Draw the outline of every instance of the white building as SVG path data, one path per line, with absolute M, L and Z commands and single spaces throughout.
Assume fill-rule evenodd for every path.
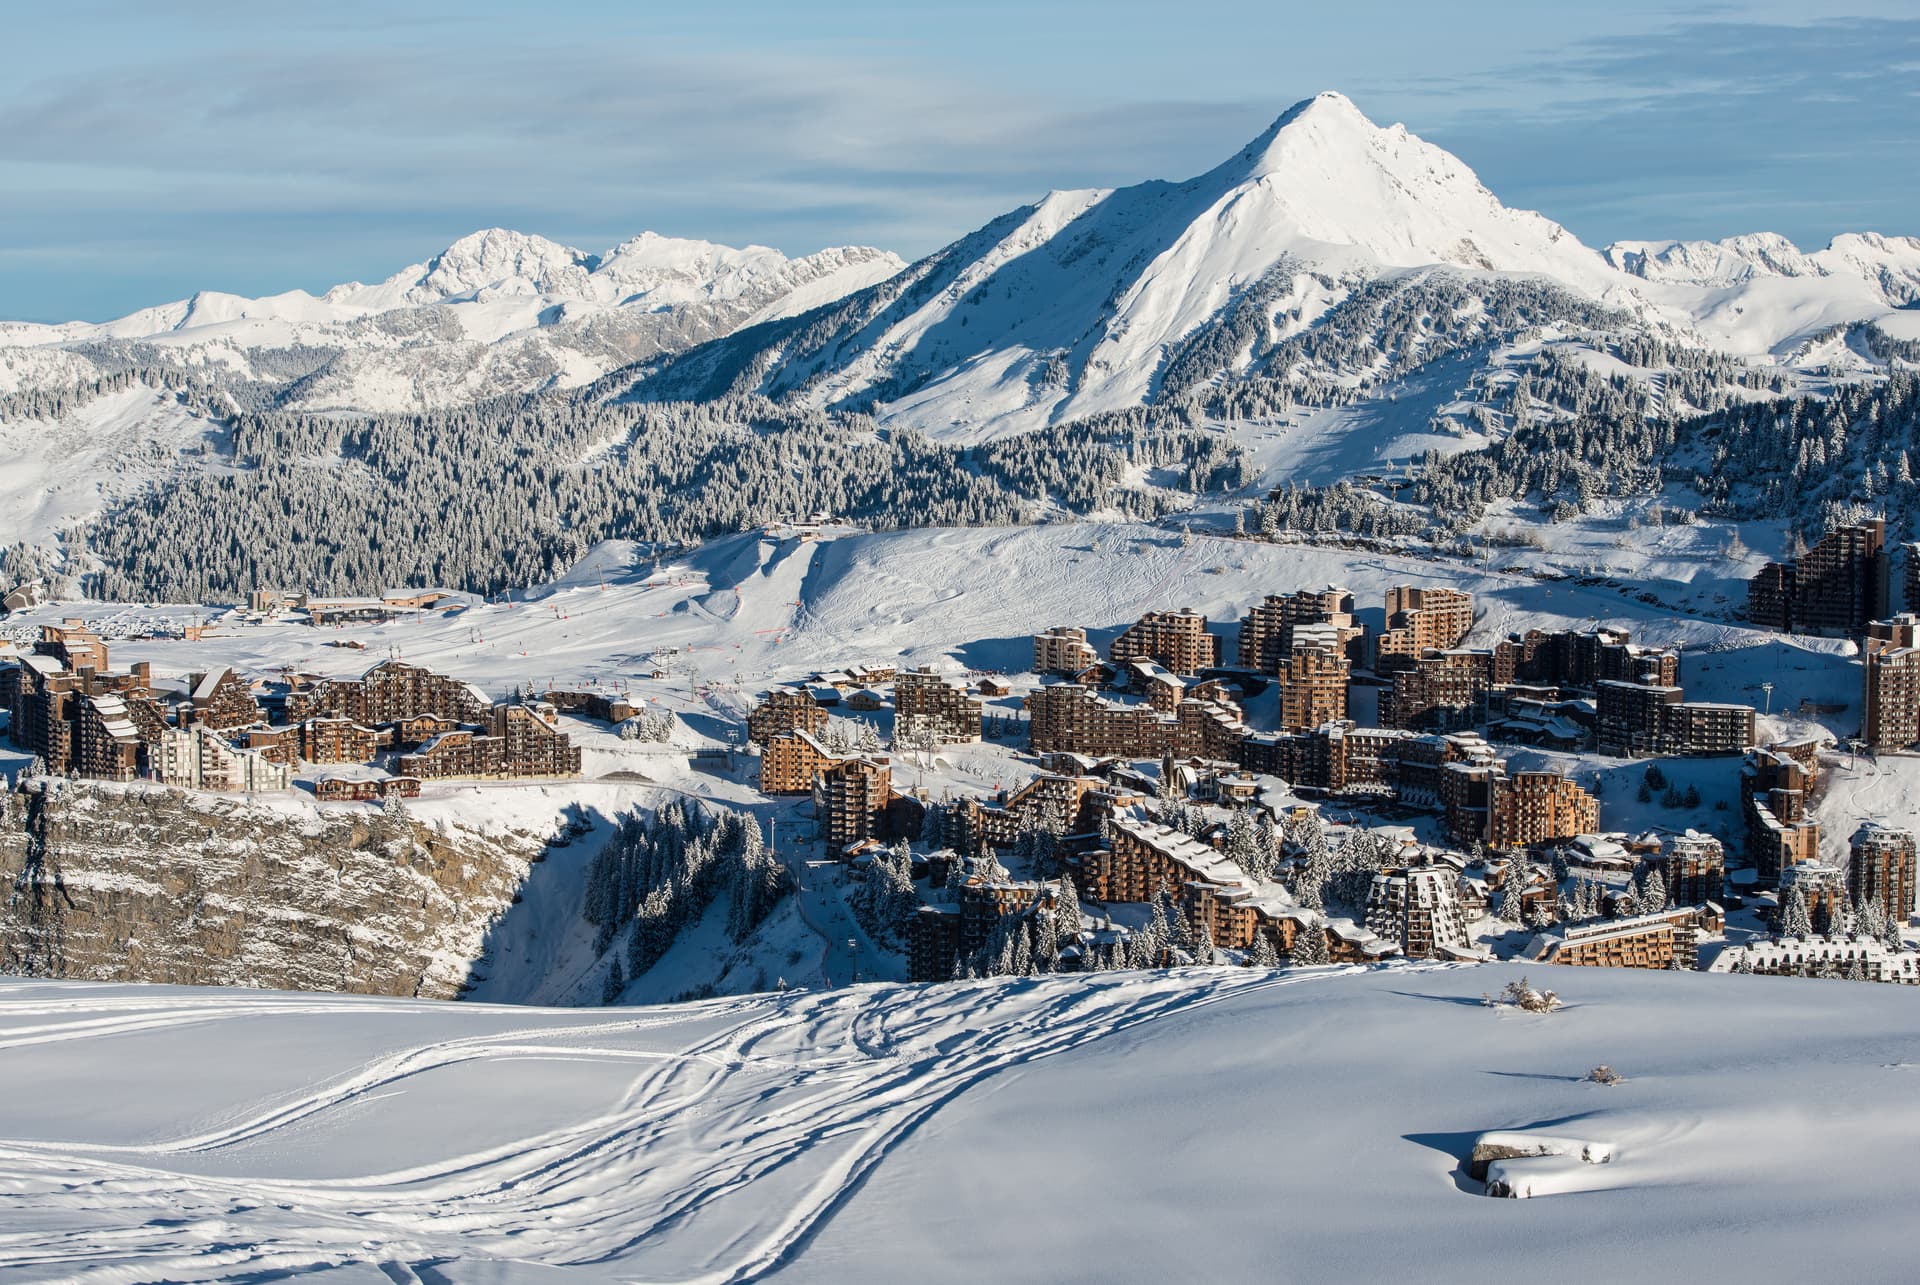
M 166 730 L 149 752 L 155 777 L 161 784 L 216 791 L 269 791 L 291 789 L 293 772 L 291 766 L 274 763 L 258 751 L 236 748 L 204 726 Z

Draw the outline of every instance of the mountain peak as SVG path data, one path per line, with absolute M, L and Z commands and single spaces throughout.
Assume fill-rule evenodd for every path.
M 476 231 L 458 239 L 429 261 L 413 292 L 418 302 L 436 302 L 488 289 L 520 294 L 548 293 L 576 283 L 597 265 L 594 257 L 539 236 L 496 227 Z
M 1294 154 L 1306 149 L 1326 150 L 1363 149 L 1372 137 L 1383 133 L 1347 96 L 1333 91 L 1326 91 L 1292 105 L 1227 164 L 1252 178 L 1280 171 Z
M 1461 159 L 1409 132 L 1403 125 L 1377 126 L 1344 94 L 1328 91 L 1296 103 L 1231 159 L 1199 180 L 1235 202 L 1254 242 L 1290 247 L 1305 258 L 1330 261 L 1359 260 L 1393 268 L 1445 264 L 1481 270 L 1551 274 L 1596 296 L 1619 284 L 1618 275 L 1562 227 L 1535 213 L 1505 208 Z
M 1337 91 L 1327 90 L 1295 103 L 1277 119 L 1272 129 L 1277 131 L 1297 122 L 1311 118 L 1318 121 L 1349 121 L 1372 127 L 1372 123 L 1351 99 Z

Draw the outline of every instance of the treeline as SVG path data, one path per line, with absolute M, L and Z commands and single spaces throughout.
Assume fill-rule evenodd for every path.
M 237 405 L 224 390 L 194 374 L 171 366 L 129 366 L 65 388 L 28 388 L 0 396 L 0 423 L 27 420 L 56 420 L 77 412 L 93 402 L 140 387 L 173 394 L 182 406 L 208 417 L 217 418 L 231 413 Z
M 1173 469 L 1207 487 L 1235 485 L 1244 474 L 1231 440 L 1152 412 L 1121 414 L 964 448 L 938 443 L 915 431 L 885 432 L 864 416 L 779 407 L 761 398 L 731 398 L 712 403 L 596 404 L 578 400 L 528 396 L 439 412 L 349 418 L 280 412 L 242 414 L 231 421 L 236 468 L 194 476 L 141 493 L 96 522 L 87 535 L 91 552 L 103 566 L 94 591 L 108 600 L 230 600 L 261 584 L 333 593 L 372 592 L 390 584 L 433 584 L 489 594 L 551 580 L 602 539 L 682 544 L 821 509 L 884 529 L 914 525 L 997 525 L 1033 521 L 1057 509 L 1080 515 L 1106 506 L 1147 519 L 1175 507 L 1175 496 L 1128 485 L 1129 465 Z

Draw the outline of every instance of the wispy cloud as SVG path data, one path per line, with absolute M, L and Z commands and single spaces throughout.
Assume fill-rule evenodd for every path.
M 1685 22 L 1638 34 L 1605 36 L 1574 43 L 1552 57 L 1507 67 L 1488 77 L 1534 103 L 1521 121 L 1469 109 L 1428 132 L 1474 162 L 1490 186 L 1511 200 L 1539 206 L 1591 241 L 1643 236 L 1721 236 L 1766 228 L 1812 243 L 1853 227 L 1920 234 L 1920 173 L 1903 161 L 1920 143 L 1920 115 L 1913 110 L 1914 78 L 1903 66 L 1920 56 L 1920 20 L 1843 19 L 1803 23 Z
M 284 33 L 241 0 L 195 0 L 181 21 L 222 38 L 130 41 L 107 56 L 28 60 L 0 96 L 0 312 L 119 311 L 154 299 L 127 292 L 201 285 L 255 291 L 387 273 L 475 226 L 506 223 L 596 249 L 643 229 L 800 251 L 855 241 L 921 253 L 1048 189 L 1188 177 L 1229 154 L 1302 92 L 1345 86 L 1368 108 L 1461 153 L 1509 202 L 1541 208 L 1593 242 L 1633 235 L 1723 235 L 1769 224 L 1804 240 L 1854 225 L 1920 231 L 1920 178 L 1906 160 L 1920 140 L 1913 103 L 1920 21 L 1885 19 L 1786 24 L 1699 16 L 1561 44 L 1540 56 L 1452 51 L 1384 69 L 1359 17 L 1323 20 L 1326 57 L 1276 44 L 1313 84 L 1223 77 L 1217 86 L 1135 73 L 1065 82 L 1034 57 L 1018 73 L 930 55 L 924 41 L 891 47 L 883 20 L 859 40 L 761 40 L 713 15 L 666 34 L 604 36 L 589 23 L 524 28 L 486 0 L 401 8 L 350 0 L 315 9 Z M 92 0 L 103 30 L 144 11 L 107 0 Z M 70 301 L 9 302 L 64 288 Z

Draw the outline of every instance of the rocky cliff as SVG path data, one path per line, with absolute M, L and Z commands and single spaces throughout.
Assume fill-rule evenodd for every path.
M 545 839 L 532 834 L 484 835 L 450 825 L 424 826 L 401 810 L 319 809 L 292 795 L 269 802 L 140 785 L 42 780 L 8 793 L 0 817 L 0 971 L 41 976 L 452 998 L 461 991 L 493 930 L 545 849 Z

